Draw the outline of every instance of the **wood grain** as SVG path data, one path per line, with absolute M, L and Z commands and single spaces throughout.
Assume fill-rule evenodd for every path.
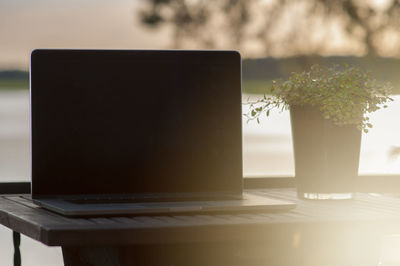
M 0 196 L 0 223 L 14 231 L 22 233 L 47 245 L 56 246 L 97 245 L 128 245 L 194 243 L 234 241 L 265 241 L 269 240 L 278 241 L 284 236 L 290 237 L 297 232 L 323 232 L 336 229 L 358 232 L 360 227 L 364 230 L 375 230 L 376 234 L 381 233 L 400 233 L 400 197 L 358 193 L 354 200 L 338 201 L 324 201 L 298 200 L 294 189 L 270 189 L 268 190 L 257 190 L 256 194 L 297 202 L 297 207 L 291 211 L 264 213 L 234 213 L 157 216 L 130 216 L 83 218 L 69 218 L 53 213 L 35 205 L 25 195 Z

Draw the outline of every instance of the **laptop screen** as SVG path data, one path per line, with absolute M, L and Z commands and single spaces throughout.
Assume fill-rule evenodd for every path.
M 31 56 L 31 131 L 32 197 L 47 195 L 136 193 L 172 193 L 215 192 L 242 193 L 241 83 L 241 56 L 235 51 L 155 51 L 109 50 L 34 50 Z

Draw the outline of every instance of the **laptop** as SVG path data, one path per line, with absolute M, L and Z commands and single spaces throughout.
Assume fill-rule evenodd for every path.
M 69 216 L 160 214 L 171 213 L 241 211 L 258 210 L 285 210 L 295 207 L 294 203 L 264 197 L 249 193 L 243 193 L 242 161 L 241 56 L 237 51 L 129 50 L 85 50 L 40 49 L 32 51 L 30 65 L 31 120 L 31 197 L 36 204 L 58 213 Z

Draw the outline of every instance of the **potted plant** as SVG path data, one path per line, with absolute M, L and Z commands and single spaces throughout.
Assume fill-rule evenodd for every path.
M 346 65 L 343 69 L 338 66 L 328 67 L 321 67 L 315 64 L 309 72 L 294 73 L 285 81 L 274 81 L 265 97 L 250 103 L 250 110 L 246 115 L 249 120 L 259 120 L 260 115 L 265 113 L 268 117 L 271 109 L 277 108 L 281 110 L 290 109 L 290 115 L 294 150 L 295 168 L 295 174 L 298 196 L 301 198 L 318 199 L 351 198 L 355 189 L 355 182 L 358 172 L 361 138 L 361 131 L 367 132 L 372 127 L 367 114 L 386 107 L 386 102 L 394 100 L 389 97 L 391 90 L 390 84 L 379 85 L 369 74 L 357 68 Z

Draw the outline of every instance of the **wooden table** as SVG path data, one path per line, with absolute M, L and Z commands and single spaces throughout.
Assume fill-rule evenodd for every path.
M 320 201 L 298 200 L 294 189 L 270 189 L 268 190 L 256 190 L 258 194 L 297 202 L 297 207 L 290 211 L 271 213 L 246 213 L 207 215 L 145 216 L 133 217 L 75 218 L 64 217 L 40 208 L 22 195 L 14 195 L 0 196 L 0 223 L 9 228 L 50 246 L 62 246 L 64 261 L 66 266 L 95 265 L 309 265 L 371 265 L 378 266 L 379 257 L 383 236 L 400 233 L 400 197 L 396 196 L 357 193 L 355 199 L 346 201 Z

